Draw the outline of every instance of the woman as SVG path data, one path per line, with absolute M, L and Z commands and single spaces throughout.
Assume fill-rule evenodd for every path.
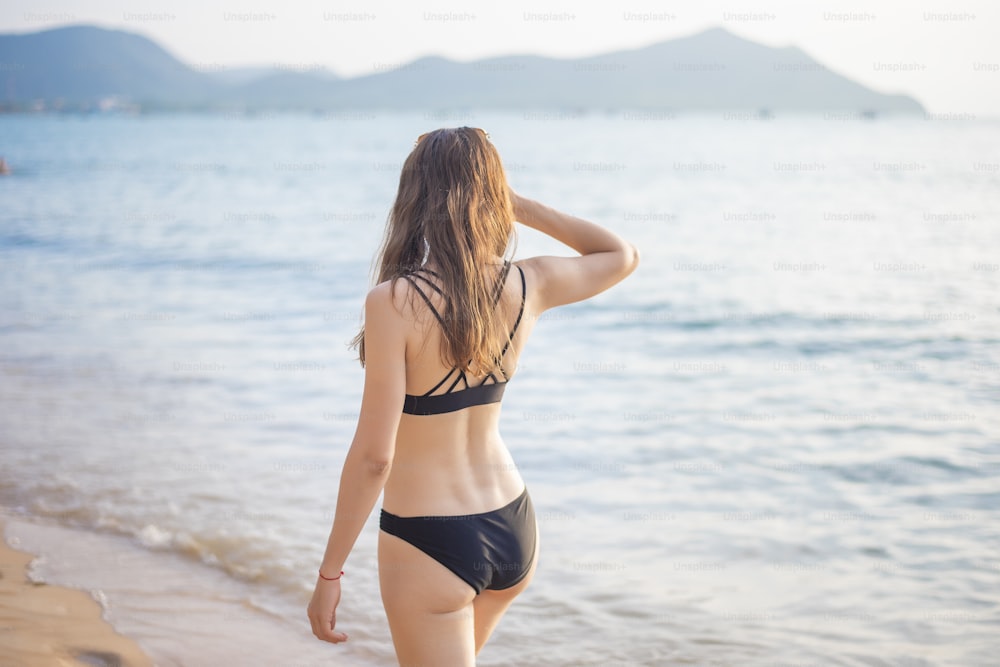
M 463 127 L 437 130 L 421 136 L 404 164 L 379 259 L 378 283 L 366 296 L 364 327 L 355 339 L 366 374 L 359 420 L 342 472 L 334 521 L 308 613 L 316 637 L 339 644 L 348 637 L 335 627 L 344 564 L 380 493 L 384 491 L 378 548 L 381 595 L 400 665 L 471 666 L 510 603 L 529 585 L 538 559 L 538 535 L 530 497 L 498 430 L 502 393 L 539 315 L 548 309 L 594 296 L 626 278 L 638 265 L 637 249 L 608 230 L 511 192 L 498 153 L 482 130 Z M 539 256 L 513 263 L 504 259 L 514 240 L 514 220 L 555 238 L 581 254 L 576 257 Z

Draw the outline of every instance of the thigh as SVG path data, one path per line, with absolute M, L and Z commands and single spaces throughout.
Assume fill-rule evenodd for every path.
M 380 530 L 378 548 L 380 590 L 398 660 L 401 667 L 429 667 L 435 665 L 475 667 L 475 635 L 473 606 L 475 592 L 469 585 L 428 555 L 400 538 Z

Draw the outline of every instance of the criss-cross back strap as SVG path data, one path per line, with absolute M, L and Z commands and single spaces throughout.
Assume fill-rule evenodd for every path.
M 441 288 L 421 273 L 425 272 L 440 278 L 439 274 L 429 269 L 422 269 L 402 276 L 411 284 L 427 305 L 438 321 L 442 328 L 442 332 L 447 336 L 444 320 L 425 291 L 421 288 L 413 278 L 418 277 L 445 299 L 447 298 Z M 429 396 L 442 386 L 457 371 L 459 372 L 452 383 L 444 393 L 451 393 L 459 383 L 463 383 L 466 389 L 471 386 L 464 370 L 453 367 L 444 378 L 422 396 Z M 501 353 L 497 359 L 498 367 L 511 343 L 523 316 L 526 296 L 526 285 L 523 270 L 518 266 L 522 287 L 522 301 L 516 322 Z M 494 297 L 494 305 L 498 303 L 511 266 L 511 261 L 505 261 L 504 268 L 502 275 L 498 282 Z M 486 384 L 489 379 L 495 383 L 500 382 L 492 371 L 483 380 L 480 385 Z M 501 366 L 500 370 L 506 381 L 507 377 Z

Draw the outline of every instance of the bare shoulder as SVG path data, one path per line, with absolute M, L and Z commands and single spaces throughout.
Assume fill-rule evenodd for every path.
M 365 298 L 364 315 L 365 343 L 367 348 L 378 349 L 382 359 L 396 358 L 396 350 L 405 350 L 407 334 L 413 328 L 403 310 L 405 281 L 398 280 L 394 286 L 389 280 L 378 284 L 369 290 Z
M 405 318 L 405 306 L 407 302 L 408 284 L 406 280 L 399 279 L 394 282 L 388 279 L 376 285 L 369 290 L 365 299 L 365 307 L 366 319 L 374 316 L 386 320 L 394 319 L 401 320 Z
M 535 301 L 537 298 L 537 287 L 540 281 L 540 276 L 539 272 L 543 270 L 539 265 L 539 257 L 530 257 L 511 262 L 512 266 L 520 270 L 520 276 L 514 276 L 513 280 L 517 283 L 523 278 L 525 289 L 526 301 Z M 518 284 L 517 288 L 520 293 L 521 286 Z

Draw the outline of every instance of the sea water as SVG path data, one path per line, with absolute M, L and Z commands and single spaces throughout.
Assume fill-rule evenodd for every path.
M 405 158 L 418 134 L 439 126 L 476 125 L 490 131 L 516 191 L 611 228 L 640 248 L 643 263 L 632 277 L 597 298 L 543 313 L 505 397 L 501 431 L 533 496 L 542 532 L 539 570 L 480 656 L 480 665 L 987 665 L 996 659 L 1000 610 L 1000 123 L 919 118 L 785 117 L 761 120 L 748 115 L 458 111 L 438 114 L 385 113 L 0 117 L 0 150 L 14 171 L 0 182 L 0 504 L 7 508 L 7 538 L 42 553 L 33 576 L 95 590 L 117 627 L 137 638 L 160 665 L 394 665 L 377 586 L 377 505 L 347 564 L 338 624 L 352 639 L 336 648 L 311 638 L 304 612 L 332 519 L 340 468 L 357 420 L 363 372 L 347 343 L 357 331 L 372 262 Z M 573 252 L 521 226 L 515 257 Z

